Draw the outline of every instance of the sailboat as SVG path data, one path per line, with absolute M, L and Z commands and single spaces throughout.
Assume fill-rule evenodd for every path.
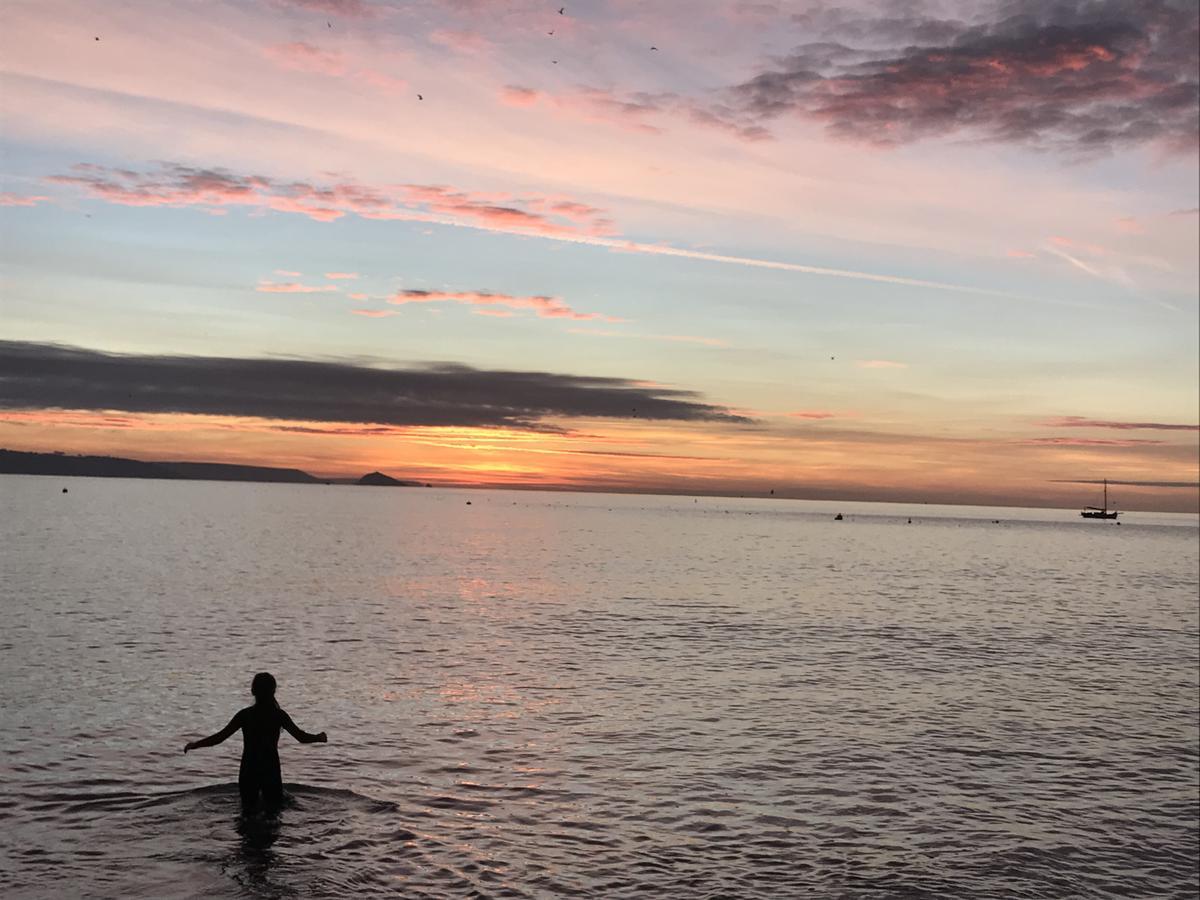
M 1086 507 L 1081 511 L 1080 515 L 1085 518 L 1092 519 L 1116 519 L 1119 514 L 1115 509 L 1110 511 L 1107 506 L 1107 478 L 1104 481 L 1104 495 L 1103 506 L 1099 508 L 1091 506 Z

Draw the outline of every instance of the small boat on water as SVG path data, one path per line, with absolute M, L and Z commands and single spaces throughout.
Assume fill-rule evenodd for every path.
M 1104 483 L 1104 493 L 1103 506 L 1099 508 L 1091 506 L 1085 507 L 1080 514 L 1083 518 L 1094 519 L 1116 519 L 1119 514 L 1116 510 L 1109 510 L 1107 506 L 1107 481 L 1105 478 Z

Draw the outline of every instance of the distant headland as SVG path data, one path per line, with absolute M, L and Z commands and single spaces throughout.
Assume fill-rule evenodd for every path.
M 378 472 L 372 472 L 359 479 L 322 479 L 298 469 L 205 462 L 152 462 L 108 456 L 70 455 L 58 452 L 44 453 L 0 449 L 0 474 L 134 478 L 312 484 L 353 484 L 373 486 L 422 486 L 420 482 L 399 480 Z
M 398 487 L 411 486 L 421 486 L 421 482 L 399 480 L 377 471 L 374 471 L 363 476 L 355 482 L 358 485 Z

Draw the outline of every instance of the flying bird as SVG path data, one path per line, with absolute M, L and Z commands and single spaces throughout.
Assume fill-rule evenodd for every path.
M 418 100 L 423 100 L 423 95 L 419 94 L 417 94 Z
M 560 15 L 564 15 L 564 13 L 565 7 L 561 7 L 558 11 L 559 16 Z
M 650 49 L 652 51 L 656 51 L 659 49 L 655 46 L 651 46 Z

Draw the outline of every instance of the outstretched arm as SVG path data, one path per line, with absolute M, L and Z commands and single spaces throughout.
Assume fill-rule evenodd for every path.
M 237 713 L 231 720 L 222 730 L 210 736 L 197 741 L 186 743 L 184 750 L 185 755 L 189 750 L 218 745 L 224 741 L 240 728 L 240 713 Z
M 324 743 L 328 741 L 325 732 L 314 734 L 308 733 L 299 728 L 292 720 L 289 715 L 281 710 L 282 722 L 284 728 L 298 741 L 302 743 Z

